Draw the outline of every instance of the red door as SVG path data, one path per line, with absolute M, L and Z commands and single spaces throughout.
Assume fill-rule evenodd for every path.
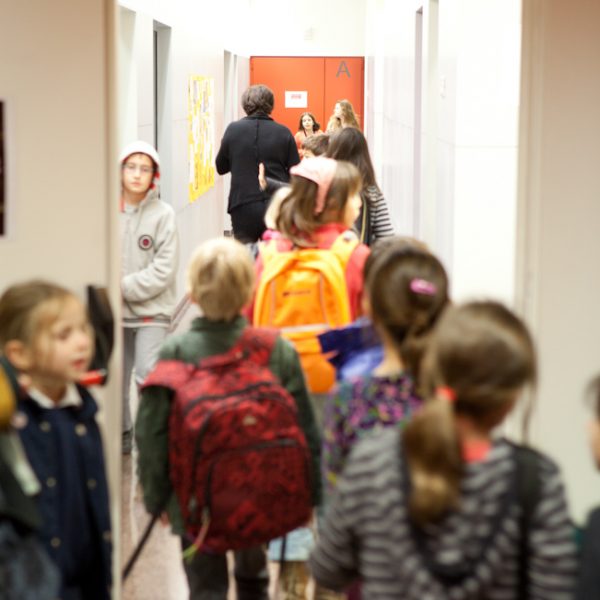
M 275 105 L 272 116 L 276 121 L 285 125 L 294 133 L 298 130 L 300 115 L 304 112 L 312 112 L 324 131 L 338 99 L 347 99 L 352 103 L 362 126 L 364 75 L 364 58 L 360 57 L 250 57 L 250 84 L 265 84 L 273 90 L 275 97 Z
M 339 57 L 329 57 L 324 59 L 325 81 L 325 104 L 328 120 L 333 112 L 336 102 L 345 99 L 350 101 L 358 118 L 361 127 L 364 131 L 364 124 L 363 120 L 364 110 L 363 96 L 364 92 L 364 58 L 358 57 L 343 58 Z

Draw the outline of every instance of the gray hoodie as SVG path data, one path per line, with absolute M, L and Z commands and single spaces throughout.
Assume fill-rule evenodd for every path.
M 121 287 L 123 299 L 123 323 L 125 327 L 137 327 L 143 325 L 169 325 L 176 301 L 176 276 L 179 258 L 178 235 L 174 211 L 172 207 L 158 198 L 157 190 L 153 187 L 137 207 L 127 206 L 122 209 L 120 216 L 122 259 Z M 156 162 L 154 149 L 147 145 L 153 152 L 146 150 L 143 142 L 137 142 L 124 149 L 123 160 L 134 153 L 146 153 Z

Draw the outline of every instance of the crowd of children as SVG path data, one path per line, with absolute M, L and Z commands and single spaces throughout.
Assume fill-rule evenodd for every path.
M 331 135 L 304 136 L 305 159 L 290 169 L 291 183 L 279 189 L 267 216 L 267 234 L 251 249 L 227 237 L 205 241 L 187 263 L 187 293 L 202 313 L 184 334 L 166 336 L 175 301 L 178 246 L 174 212 L 156 193 L 160 161 L 153 147 L 138 141 L 122 152 L 123 332 L 124 340 L 123 451 L 129 453 L 135 435 L 138 470 L 145 508 L 179 535 L 191 600 L 225 600 L 228 596 L 227 548 L 233 550 L 237 600 L 268 598 L 268 559 L 280 562 L 279 594 L 288 600 L 306 598 L 309 577 L 315 580 L 315 598 L 497 599 L 599 598 L 597 513 L 592 514 L 579 558 L 559 468 L 549 457 L 509 441 L 496 432 L 536 379 L 536 350 L 526 325 L 505 306 L 489 300 L 450 306 L 448 275 L 438 258 L 418 240 L 394 237 L 391 228 L 372 228 L 372 249 L 358 238 L 356 222 L 371 198 L 363 192 L 375 184 L 365 143 L 349 127 Z M 93 356 L 93 334 L 83 303 L 70 291 L 42 280 L 10 286 L 0 298 L 0 395 L 11 387 L 16 398 L 13 417 L 0 433 L 0 584 L 7 598 L 109 599 L 112 562 L 108 491 L 94 398 L 80 382 Z M 134 427 L 129 404 L 129 380 L 134 367 L 140 400 Z M 37 567 L 37 578 L 19 588 L 25 550 Z M 592 437 L 597 457 L 599 439 L 597 422 Z M 268 184 L 261 168 L 261 187 Z

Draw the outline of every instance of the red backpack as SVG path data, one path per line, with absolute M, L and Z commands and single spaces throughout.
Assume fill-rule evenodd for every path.
M 278 333 L 273 331 L 248 327 L 228 353 L 209 357 L 194 365 L 175 360 L 160 361 L 144 383 L 144 387 L 161 386 L 174 390 L 169 424 L 170 478 L 182 511 L 187 533 L 195 539 L 194 547 L 219 553 L 259 545 L 282 535 L 308 522 L 311 510 L 310 454 L 304 434 L 298 423 L 296 402 L 267 367 Z

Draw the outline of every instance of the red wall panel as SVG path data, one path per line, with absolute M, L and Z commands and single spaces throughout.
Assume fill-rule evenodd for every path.
M 313 113 L 324 130 L 336 102 L 341 99 L 348 99 L 353 105 L 357 113 L 362 117 L 363 109 L 364 62 L 363 57 L 250 57 L 250 84 L 263 84 L 269 86 L 275 94 L 275 106 L 272 116 L 276 121 L 285 125 L 294 133 L 298 130 L 299 116 L 306 111 Z M 290 91 L 307 91 L 307 108 L 285 108 L 285 90 Z
M 350 101 L 358 117 L 362 130 L 364 126 L 363 120 L 364 108 L 363 100 L 364 88 L 364 57 L 328 57 L 324 59 L 325 77 L 325 96 L 324 100 L 327 113 L 327 120 L 333 113 L 334 107 L 337 101 L 344 99 Z

